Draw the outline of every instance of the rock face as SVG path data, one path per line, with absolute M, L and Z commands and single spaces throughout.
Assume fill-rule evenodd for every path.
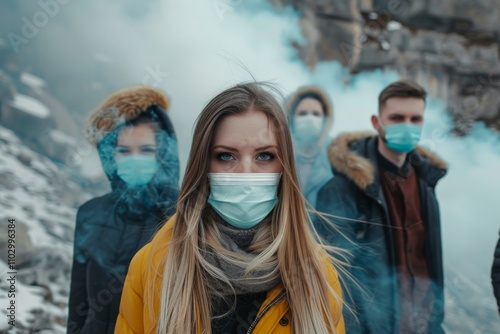
M 488 126 L 500 130 L 500 57 L 499 53 L 500 31 L 500 1 L 496 0 L 358 0 L 323 1 L 319 0 L 269 0 L 276 6 L 293 6 L 302 13 L 301 25 L 305 43 L 295 45 L 305 63 L 312 67 L 319 61 L 337 60 L 354 73 L 379 69 L 398 72 L 401 77 L 414 80 L 425 86 L 432 97 L 445 101 L 455 122 L 455 133 L 465 136 L 477 120 L 483 120 Z M 446 263 L 445 270 L 446 285 L 445 328 L 447 333 L 499 333 L 498 313 L 490 285 L 471 280 L 468 272 L 460 272 L 461 263 Z
M 74 225 L 77 207 L 92 196 L 68 178 L 67 173 L 59 168 L 50 160 L 26 147 L 13 131 L 0 126 L 0 271 L 4 273 L 15 270 L 16 331 L 10 329 L 6 321 L 0 321 L 0 333 L 29 333 L 43 331 L 47 333 L 65 333 L 64 325 L 66 321 L 72 259 Z M 15 262 L 13 268 L 7 267 L 11 264 L 8 257 L 8 219 L 15 219 Z M 4 278 L 0 282 L 0 318 L 7 319 L 7 308 L 2 306 L 10 304 L 8 293 L 10 287 Z
M 16 266 L 22 266 L 29 265 L 29 263 L 36 253 L 28 233 L 28 226 L 20 221 L 17 221 L 15 225 L 16 225 L 15 234 L 15 256 Z M 0 258 L 4 263 L 8 263 L 8 252 L 7 252 L 9 240 L 7 232 L 0 234 Z M 8 220 L 12 218 L 5 216 L 0 219 L 0 228 L 3 232 L 8 230 Z
M 73 150 L 77 145 L 76 141 L 68 138 L 79 138 L 80 128 L 71 114 L 59 101 L 49 94 L 46 82 L 42 79 L 26 71 L 20 69 L 13 54 L 13 50 L 9 48 L 5 42 L 0 37 L 0 124 L 14 131 L 26 145 L 60 163 L 65 163 L 68 152 Z
M 34 134 L 38 135 L 53 125 L 50 115 L 50 110 L 43 104 L 37 100 L 29 96 L 22 94 L 15 94 L 13 101 L 6 101 L 7 107 L 0 117 L 3 125 L 13 130 L 21 136 L 29 138 Z
M 318 0 L 270 0 L 277 6 L 292 5 L 303 13 L 302 24 L 303 34 L 307 41 L 306 45 L 296 45 L 304 62 L 311 66 L 322 60 L 337 60 L 350 68 L 353 73 L 377 69 L 396 71 L 404 78 L 415 80 L 427 88 L 431 96 L 448 102 L 449 110 L 455 122 L 455 133 L 462 135 L 467 134 L 475 120 L 482 120 L 489 126 L 500 130 L 500 57 L 499 53 L 500 31 L 500 2 L 495 0 L 470 1 L 466 0 L 425 1 L 397 0 L 322 1 Z

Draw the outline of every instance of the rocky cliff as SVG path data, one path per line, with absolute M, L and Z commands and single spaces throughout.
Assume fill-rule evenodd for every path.
M 311 0 L 269 0 L 276 6 L 292 5 L 302 13 L 301 26 L 306 43 L 296 43 L 302 59 L 311 67 L 321 60 L 336 60 L 349 67 L 352 73 L 377 69 L 396 71 L 404 78 L 413 79 L 427 87 L 432 97 L 446 101 L 455 121 L 455 133 L 465 135 L 471 129 L 475 120 L 482 120 L 489 126 L 500 130 L 500 56 L 499 52 L 500 30 L 500 2 L 495 0 L 470 1 L 466 0 L 424 0 L 420 1 L 404 0 L 343 0 L 333 1 Z

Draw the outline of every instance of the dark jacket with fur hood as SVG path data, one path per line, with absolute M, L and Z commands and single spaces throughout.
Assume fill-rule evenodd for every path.
M 77 333 L 108 334 L 113 333 L 119 307 L 123 284 L 131 259 L 138 250 L 149 241 L 157 230 L 174 212 L 178 193 L 179 169 L 176 138 L 173 127 L 167 114 L 168 100 L 160 91 L 145 87 L 136 87 L 120 91 L 112 95 L 98 108 L 91 113 L 85 131 L 89 141 L 96 145 L 106 174 L 111 183 L 112 193 L 90 200 L 78 209 L 75 231 L 73 264 L 69 303 L 69 312 L 67 333 Z M 156 158 L 159 163 L 159 169 L 146 186 L 129 187 L 117 175 L 117 168 L 115 160 L 116 143 L 120 131 L 138 116 L 145 114 L 160 127 L 155 133 L 156 145 Z
M 335 224 L 335 228 L 317 220 L 316 228 L 320 234 L 329 244 L 349 250 L 352 255 L 350 273 L 361 288 L 344 276 L 346 299 L 357 313 L 357 321 L 349 311 L 345 311 L 347 333 L 377 334 L 382 333 L 397 333 L 399 318 L 399 299 L 394 264 L 395 255 L 388 209 L 384 198 L 379 176 L 377 155 L 378 137 L 370 133 L 341 134 L 329 147 L 329 158 L 336 176 L 322 187 L 318 195 L 317 211 L 333 215 L 330 219 Z M 446 163 L 429 151 L 421 147 L 409 153 L 410 162 L 416 170 L 420 192 L 427 241 L 425 246 L 429 268 L 434 290 L 435 302 L 429 333 L 442 333 L 441 324 L 444 318 L 443 305 L 443 274 L 440 219 L 439 209 L 434 190 L 437 183 L 446 173 Z

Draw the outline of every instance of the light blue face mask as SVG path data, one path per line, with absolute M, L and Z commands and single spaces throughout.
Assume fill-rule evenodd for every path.
M 397 153 L 403 154 L 411 151 L 415 148 L 421 137 L 422 127 L 411 123 L 402 123 L 389 125 L 384 127 L 385 133 L 385 141 L 388 148 Z
M 127 156 L 116 158 L 117 172 L 118 176 L 128 185 L 133 187 L 147 184 L 152 178 L 159 168 L 159 164 L 155 156 L 141 155 L 129 155 Z
M 301 116 L 297 117 L 293 120 L 293 128 L 295 136 L 298 140 L 305 141 L 314 141 L 318 139 L 321 134 L 324 124 L 324 117 L 322 116 L 320 117 L 312 115 L 305 116 Z
M 211 191 L 208 202 L 219 215 L 228 223 L 234 227 L 240 229 L 248 229 L 253 227 L 263 220 L 272 210 L 278 202 L 277 193 L 277 188 L 281 177 L 281 173 L 208 173 Z

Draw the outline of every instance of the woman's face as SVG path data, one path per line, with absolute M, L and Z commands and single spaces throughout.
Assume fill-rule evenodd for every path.
M 273 122 L 270 122 L 266 114 L 261 111 L 251 111 L 241 114 L 229 115 L 224 117 L 216 127 L 214 139 L 214 143 L 211 149 L 210 168 L 209 173 L 278 173 L 282 172 L 283 168 L 278 158 L 279 150 L 275 135 L 276 130 Z
M 134 126 L 127 126 L 121 131 L 118 137 L 115 158 L 131 155 L 146 155 L 151 156 L 156 154 L 156 146 L 155 135 L 153 127 L 151 124 L 141 124 Z
M 322 118 L 326 115 L 321 104 L 318 100 L 311 98 L 306 98 L 302 100 L 301 100 L 297 106 L 295 110 L 294 117 L 296 119 L 300 117 L 307 116 L 311 115 L 317 117 Z

